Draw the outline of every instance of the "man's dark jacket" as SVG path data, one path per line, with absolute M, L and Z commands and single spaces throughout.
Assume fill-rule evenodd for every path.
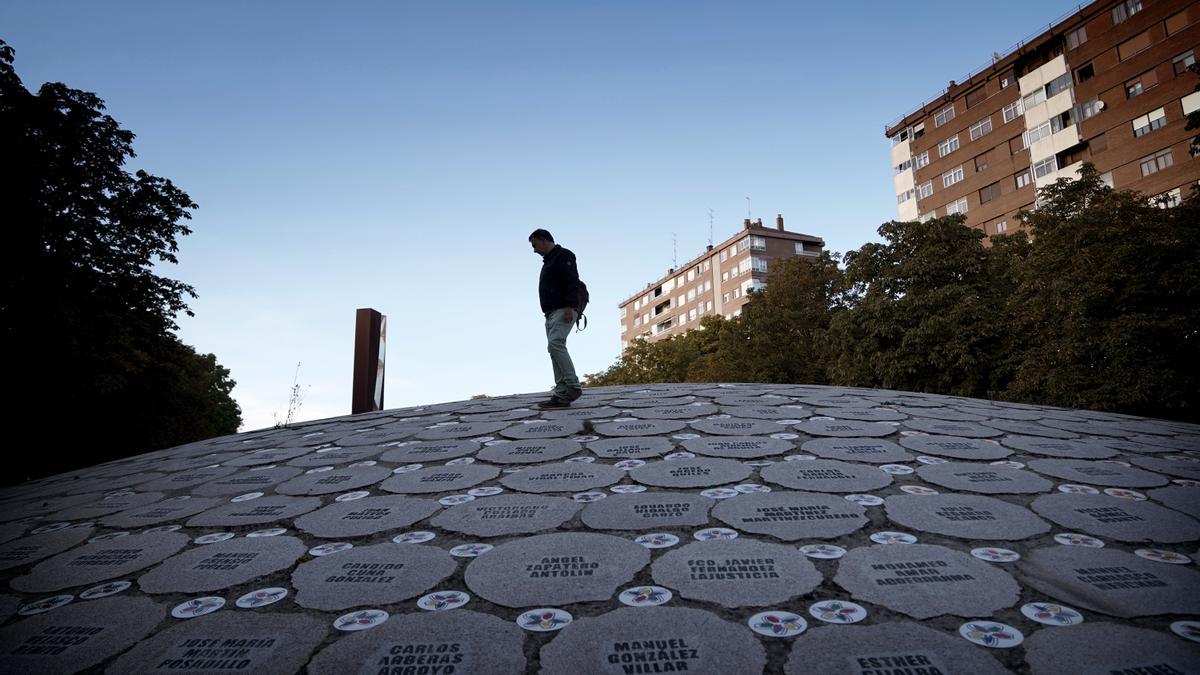
M 576 257 L 571 251 L 556 244 L 550 251 L 543 256 L 543 266 L 541 270 L 539 282 L 539 296 L 541 308 L 544 314 L 566 307 L 578 308 L 578 295 L 579 277 L 576 265 Z

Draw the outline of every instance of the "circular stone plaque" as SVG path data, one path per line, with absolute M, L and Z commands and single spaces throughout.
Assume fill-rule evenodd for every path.
M 166 560 L 162 564 L 138 579 L 139 588 L 145 593 L 193 593 L 226 589 L 274 572 L 289 568 L 305 554 L 306 547 L 300 540 L 289 536 L 236 538 L 189 550 Z
M 1144 559 L 1130 553 L 1107 548 L 1091 548 L 1079 546 L 1053 546 L 1030 551 L 1018 564 L 1026 584 L 1047 596 L 1074 607 L 1088 609 L 1110 615 L 1127 618 L 1152 615 L 1200 613 L 1200 573 L 1186 566 L 1170 565 Z
M 392 474 L 390 469 L 378 466 L 339 467 L 330 471 L 302 475 L 278 485 L 275 490 L 280 494 L 308 496 L 329 494 L 351 490 L 373 484 Z
M 155 564 L 173 555 L 187 544 L 188 536 L 174 532 L 158 532 L 150 534 L 139 534 L 80 546 L 37 564 L 27 575 L 13 579 L 10 584 L 15 590 L 32 593 L 48 592 L 76 586 L 86 586 L 110 579 L 122 577 Z
M 62 552 L 87 540 L 94 531 L 92 527 L 66 528 L 22 538 L 0 546 L 0 571 L 34 562 Z
M 713 516 L 733 528 L 746 532 L 770 535 L 785 541 L 832 538 L 848 534 L 868 524 L 864 508 L 860 505 L 832 495 L 791 492 L 753 493 L 721 502 L 713 510 Z
M 1081 483 L 1094 485 L 1137 488 L 1158 487 L 1170 483 L 1167 478 L 1141 469 L 1097 461 L 1069 459 L 1037 459 L 1029 462 L 1029 467 L 1037 472 L 1064 480 L 1071 483 Z
M 1103 459 L 1118 455 L 1117 451 L 1098 441 L 1092 440 L 1076 440 L 1056 439 L 1031 436 L 1006 436 L 999 441 L 1008 447 L 1038 455 L 1074 459 Z
M 465 465 L 428 467 L 405 473 L 394 475 L 381 483 L 380 487 L 388 492 L 414 494 L 424 494 L 462 491 L 497 477 L 500 473 L 500 468 L 479 464 Z M 386 468 L 384 473 L 390 473 Z
M 822 575 L 805 556 L 794 547 L 740 538 L 729 540 L 716 540 L 695 542 L 669 552 L 654 562 L 651 569 L 653 578 L 656 583 L 678 591 L 681 596 L 692 599 L 713 602 L 729 608 L 770 606 L 810 592 L 822 582 Z
M 387 530 L 406 528 L 440 511 L 441 507 L 434 500 L 397 496 L 377 496 L 335 503 L 295 519 L 296 527 L 318 537 L 332 539 L 367 536 Z
M 488 553 L 473 560 L 468 566 L 464 575 L 465 582 L 473 593 L 494 603 L 508 607 L 558 606 L 578 602 L 609 600 L 617 589 L 628 584 L 650 559 L 650 550 L 630 540 L 608 535 L 588 533 L 558 533 L 534 536 L 500 545 Z
M 1200 460 L 1184 458 L 1175 459 L 1151 457 L 1135 457 L 1131 461 L 1134 465 L 1157 473 L 1169 475 L 1187 479 L 1195 479 L 1200 480 Z
M 179 623 L 138 644 L 134 649 L 123 655 L 110 666 L 110 672 L 128 673 L 167 672 L 176 669 L 191 672 L 229 669 L 254 673 L 277 672 L 300 672 L 313 650 L 324 640 L 329 625 L 323 620 L 298 614 L 272 613 L 269 621 L 256 614 L 229 612 L 219 612 L 211 616 Z
M 298 566 L 292 574 L 292 585 L 297 589 L 296 602 L 302 607 L 327 611 L 341 610 L 353 607 L 387 605 L 410 599 L 427 592 L 452 574 L 458 565 L 447 552 L 434 546 L 403 545 L 389 542 L 376 545 L 359 547 L 308 561 Z
M 814 453 L 822 458 L 847 461 L 856 461 L 881 464 L 895 462 L 903 462 L 912 460 L 913 456 L 895 443 L 886 440 L 866 438 L 822 438 L 806 442 L 801 446 L 801 450 Z
M 904 447 L 921 453 L 959 459 L 988 461 L 1001 459 L 1012 454 L 1011 450 L 994 442 L 980 439 L 930 434 L 918 434 L 901 437 L 899 443 Z
M 570 462 L 560 462 L 538 466 L 503 476 L 500 481 L 505 487 L 523 492 L 533 493 L 585 491 L 618 483 L 625 475 L 624 471 L 614 466 L 596 463 Z
M 632 411 L 633 416 L 644 419 L 690 419 L 714 414 L 718 412 L 718 406 L 708 403 L 688 404 L 674 406 L 647 408 L 642 408 Z
M 582 421 L 573 419 L 557 419 L 555 420 L 534 420 L 527 423 L 521 423 L 510 426 L 500 431 L 501 435 L 508 438 L 525 440 L 532 439 L 564 438 L 578 433 L 583 430 Z
M 468 440 L 446 440 L 444 441 L 432 441 L 416 442 L 387 450 L 380 458 L 382 461 L 395 463 L 432 462 L 447 460 L 474 454 L 482 447 L 480 443 Z
M 971 422 L 934 419 L 909 419 L 902 423 L 905 427 L 931 434 L 972 438 L 986 438 L 1000 436 L 1005 432 L 998 429 Z
M 459 423 L 437 426 L 417 433 L 416 438 L 423 440 L 443 440 L 476 437 L 494 433 L 511 425 L 507 422 L 474 422 L 470 423 Z
M 168 499 L 144 506 L 130 509 L 106 516 L 99 521 L 104 525 L 117 528 L 138 528 L 186 518 L 226 502 L 222 499 L 193 497 L 185 499 Z
M 199 496 L 217 497 L 241 494 L 251 491 L 259 491 L 291 479 L 303 473 L 303 469 L 295 467 L 278 466 L 266 469 L 252 469 L 228 476 L 197 487 L 192 490 L 191 494 Z
M 661 487 L 690 488 L 707 487 L 742 481 L 753 473 L 753 469 L 739 462 L 730 459 L 712 458 L 685 459 L 667 460 L 650 463 L 632 470 L 628 473 L 633 480 L 646 485 Z
M 527 667 L 523 652 L 524 634 L 513 622 L 465 609 L 450 612 L 429 612 L 392 616 L 387 622 L 372 630 L 351 634 L 336 641 L 316 655 L 308 665 L 307 672 L 313 675 L 343 675 L 347 673 L 429 673 L 522 673 Z
M 167 614 L 162 607 L 145 598 L 120 597 L 102 599 L 61 608 L 49 613 L 25 619 L 0 631 L 0 673 L 72 673 L 86 670 L 138 643 L 156 627 Z
M 781 462 L 762 469 L 760 474 L 764 480 L 790 488 L 807 491 L 845 493 L 867 492 L 887 486 L 892 483 L 892 476 L 876 467 L 831 460 L 812 460 L 800 462 Z
M 740 458 L 745 459 L 779 455 L 793 449 L 793 445 L 787 441 L 768 437 L 736 436 L 710 437 L 686 440 L 681 443 L 686 449 L 700 455 L 731 458 Z
M 996 498 L 974 495 L 940 494 L 936 495 L 896 495 L 886 499 L 886 512 L 889 520 L 912 529 L 971 540 L 1002 540 L 1013 541 L 1049 532 L 1050 526 L 1027 509 Z
M 1162 543 L 1177 543 L 1200 539 L 1200 522 L 1188 516 L 1147 501 L 1136 501 L 1104 495 L 1058 493 L 1039 496 L 1032 504 L 1032 508 L 1039 514 L 1065 527 L 1108 539 L 1131 542 L 1152 541 Z
M 687 423 L 677 420 L 649 420 L 635 419 L 630 421 L 612 422 L 597 424 L 595 428 L 596 433 L 606 436 L 629 437 L 638 437 L 669 434 L 684 428 Z
M 1194 518 L 1200 519 L 1200 487 L 1180 485 L 1173 485 L 1149 491 L 1149 497 L 1164 504 L 1168 507 L 1186 514 Z
M 581 451 L 580 444 L 574 441 L 563 439 L 546 439 L 544 440 L 522 440 L 494 445 L 485 448 L 476 455 L 478 459 L 500 464 L 525 464 L 539 462 L 550 462 L 557 461 Z
M 191 518 L 187 523 L 189 527 L 228 527 L 264 524 L 292 518 L 320 507 L 322 501 L 316 497 L 299 497 L 271 496 L 244 502 L 231 503 L 205 512 Z
M 647 492 L 631 494 L 619 494 L 590 504 L 583 510 L 582 522 L 592 529 L 642 530 L 675 527 L 696 527 L 708 524 L 708 512 L 713 503 L 711 499 L 694 494 L 665 492 Z
M 929 482 L 949 489 L 988 494 L 1042 493 L 1053 488 L 1053 483 L 1030 471 L 986 464 L 959 462 L 947 462 L 940 464 L 923 465 L 916 470 L 919 477 Z
M 1011 672 L 990 655 L 960 639 L 910 621 L 892 621 L 864 626 L 827 626 L 817 627 L 796 638 L 784 671 L 788 675 L 806 675 L 811 672 L 826 675 L 863 675 L 867 673 L 927 674 L 970 673 L 974 675 L 1004 675 Z
M 503 495 L 487 499 L 463 504 L 446 509 L 432 519 L 431 524 L 442 529 L 477 536 L 487 537 L 536 532 L 557 528 L 570 519 L 582 508 L 581 504 L 570 499 L 559 497 L 527 495 Z
M 542 673 L 572 675 L 580 673 L 603 673 L 611 675 L 624 675 L 628 673 L 682 672 L 717 673 L 760 673 L 767 663 L 763 647 L 745 627 L 725 621 L 706 611 L 677 607 L 630 608 L 617 609 L 599 616 L 576 619 L 541 650 Z
M 853 420 L 811 419 L 793 426 L 793 428 L 815 436 L 838 437 L 883 437 L 896 432 L 897 427 L 889 423 L 859 421 Z
M 881 605 L 918 619 L 925 619 L 945 614 L 960 616 L 990 616 L 993 612 L 1012 606 L 1018 601 L 1020 588 L 1014 578 L 1004 571 L 965 553 L 940 546 L 920 543 L 899 546 L 891 545 L 859 547 L 850 551 L 839 562 L 835 583 L 849 591 L 855 599 Z M 916 497 L 924 504 L 934 497 Z
M 765 435 L 778 432 L 785 428 L 775 422 L 756 419 L 738 418 L 714 418 L 704 419 L 691 423 L 690 426 L 705 433 L 727 436 L 740 436 Z
M 1085 624 L 1066 630 L 1043 630 L 1035 633 L 1025 641 L 1026 660 L 1034 672 L 1051 673 L 1078 670 L 1083 663 L 1091 671 L 1099 673 L 1180 673 L 1196 671 L 1200 665 L 1200 657 L 1195 648 L 1161 631 L 1102 622 Z
M 52 518 L 61 521 L 83 521 L 94 520 L 106 515 L 147 505 L 160 501 L 165 495 L 161 492 L 142 492 L 138 493 L 126 493 L 114 494 L 59 511 L 53 514 Z
M 633 458 L 638 458 L 642 459 L 660 456 L 671 451 L 675 447 L 669 439 L 660 437 L 625 437 L 594 441 L 587 444 L 588 449 L 600 457 L 622 460 Z

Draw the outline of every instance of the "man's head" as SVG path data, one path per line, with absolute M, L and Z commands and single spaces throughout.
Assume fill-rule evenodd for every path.
M 532 232 L 528 238 L 534 251 L 543 256 L 553 249 L 555 245 L 553 237 L 547 230 L 539 228 Z

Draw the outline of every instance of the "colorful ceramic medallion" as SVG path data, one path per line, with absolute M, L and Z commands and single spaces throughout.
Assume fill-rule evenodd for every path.
M 846 549 L 839 546 L 828 544 L 810 544 L 799 547 L 799 549 L 805 556 L 816 559 L 836 559 L 840 558 L 846 554 Z
M 334 466 L 321 466 L 309 470 L 305 472 L 306 475 L 311 474 L 322 473 L 334 470 Z
M 461 457 L 449 461 L 444 464 L 447 466 L 451 466 L 471 464 L 475 463 L 476 459 L 471 457 Z
M 900 487 L 903 492 L 914 495 L 924 496 L 935 495 L 939 495 L 938 491 L 924 486 L 916 485 L 904 485 Z
M 142 534 L 147 534 L 167 532 L 173 532 L 182 529 L 181 525 L 174 524 L 170 525 L 166 525 L 150 528 L 142 532 Z
M 1102 460 L 1098 460 L 1099 462 L 1112 464 L 1128 468 L 1132 466 L 1130 463 L 1119 460 L 1107 459 Z
M 275 528 L 270 528 L 254 531 L 247 534 L 246 537 L 251 538 L 280 536 L 288 531 L 287 528 L 277 527 Z
M 451 590 L 432 593 L 422 596 L 417 602 L 417 606 L 421 609 L 429 611 L 443 611 L 458 608 L 468 603 L 471 597 L 470 595 L 464 592 Z
M 800 437 L 797 434 L 785 432 L 770 434 L 771 438 L 782 440 L 794 440 Z
M 1200 486 L 1200 481 L 1192 479 L 1173 479 L 1172 482 L 1178 485 L 1189 487 L 1196 487 Z M 1179 622 L 1182 623 L 1188 623 L 1186 622 Z
M 959 627 L 959 632 L 962 637 L 973 643 L 990 648 L 1011 648 L 1019 645 L 1023 642 L 1024 636 L 1019 630 L 1005 624 L 984 620 L 966 622 Z
M 1117 488 L 1106 488 L 1102 491 L 1109 496 L 1136 501 L 1143 501 L 1147 500 L 1147 496 L 1144 494 L 1131 489 Z
M 235 535 L 231 532 L 217 532 L 199 536 L 192 540 L 192 543 L 202 545 L 210 544 L 228 540 L 233 538 Z
M 1184 620 L 1186 621 L 1177 621 L 1170 624 L 1170 629 L 1176 634 L 1188 640 L 1195 642 L 1200 642 L 1200 621 Z
M 594 502 L 607 497 L 607 494 L 603 492 L 593 491 L 578 493 L 572 495 L 572 499 L 577 502 L 586 503 Z
M 1192 562 L 1188 556 L 1172 551 L 1161 549 L 1142 548 L 1135 550 L 1135 554 L 1140 557 L 1149 560 L 1166 563 L 1185 565 Z
M 837 624 L 850 624 L 859 622 L 867 617 L 866 609 L 855 603 L 843 600 L 829 600 L 815 603 L 808 608 L 811 616 L 823 622 Z
M 1014 562 L 1020 559 L 1020 554 L 1014 551 L 1007 549 L 991 547 L 984 547 L 971 549 L 971 555 L 977 558 L 991 562 L 1005 563 L 1010 562 Z
M 1057 486 L 1057 491 L 1070 494 L 1099 494 L 1099 490 L 1090 486 L 1074 484 L 1061 484 Z
M 874 495 L 862 494 L 852 494 L 843 496 L 846 500 L 851 501 L 862 506 L 878 506 L 883 504 L 884 500 L 880 497 Z
M 30 534 L 41 534 L 53 532 L 70 527 L 71 527 L 71 522 L 56 522 L 41 526 L 32 530 Z
M 174 607 L 171 612 L 172 616 L 179 619 L 188 619 L 197 617 L 212 613 L 222 608 L 226 602 L 224 598 L 216 596 L 205 596 L 186 601 Z
M 1072 608 L 1054 603 L 1044 602 L 1035 602 L 1023 605 L 1020 610 L 1026 618 L 1039 623 L 1055 626 L 1065 626 L 1074 625 L 1084 622 L 1084 617 L 1080 612 Z
M 132 533 L 125 531 L 118 531 L 96 536 L 88 539 L 88 543 L 93 543 L 111 540 L 121 538 L 127 536 Z
M 385 610 L 371 609 L 349 612 L 337 618 L 333 624 L 336 629 L 343 631 L 359 631 L 373 628 L 387 621 L 390 615 Z
M 494 546 L 490 544 L 480 543 L 473 543 L 469 544 L 464 544 L 454 547 L 449 550 L 450 555 L 457 557 L 471 558 L 476 557 L 492 550 Z
M 319 557 L 328 555 L 347 550 L 353 548 L 353 544 L 346 542 L 334 542 L 320 545 L 310 548 L 308 554 Z
M 1006 460 L 1000 460 L 988 463 L 991 465 L 999 466 L 1016 469 L 1020 469 L 1025 468 L 1025 464 L 1016 461 Z
M 632 485 L 627 484 L 623 485 L 615 485 L 608 488 L 611 492 L 619 494 L 630 494 L 644 492 L 647 488 L 641 485 Z
M 740 493 L 763 493 L 772 492 L 770 487 L 758 484 L 742 484 L 735 486 L 735 490 Z
M 1059 533 L 1054 535 L 1054 540 L 1058 543 L 1063 545 L 1089 547 L 1094 548 L 1101 548 L 1105 545 L 1103 541 L 1085 534 L 1077 533 Z
M 394 474 L 401 474 L 413 472 L 423 468 L 423 464 L 415 463 L 401 466 L 396 468 L 391 472 Z
M 122 580 L 109 582 L 95 586 L 84 591 L 79 596 L 81 600 L 91 600 L 105 597 L 120 593 L 131 587 L 131 582 Z
M 896 475 L 904 475 L 911 474 L 915 471 L 910 467 L 898 464 L 885 464 L 879 466 L 879 469 L 889 474 Z
M 934 465 L 939 464 L 948 463 L 949 460 L 940 457 L 926 456 L 917 456 L 916 460 L 924 464 L 930 465 Z
M 815 460 L 818 458 L 814 455 L 806 454 L 799 454 L 797 455 L 791 455 L 784 457 L 784 461 L 808 461 Z
M 726 499 L 738 496 L 741 492 L 733 488 L 711 488 L 699 492 L 702 496 L 714 499 Z
M 646 464 L 645 460 L 635 459 L 625 459 L 614 464 L 615 467 L 627 471 L 637 468 Z
M 599 436 L 589 435 L 582 435 L 570 437 L 569 441 L 570 440 L 581 443 L 590 442 L 594 441 L 599 440 Z
M 874 542 L 880 544 L 912 544 L 917 543 L 917 537 L 906 533 L 890 531 L 876 532 L 870 535 L 870 539 Z
M 560 630 L 573 621 L 572 615 L 564 610 L 555 608 L 539 608 L 524 612 L 517 617 L 516 622 L 521 628 L 533 632 L 551 632 Z
M 450 495 L 442 497 L 438 499 L 439 504 L 446 506 L 453 506 L 476 500 L 475 496 L 468 494 L 460 494 L 458 495 Z
M 494 487 L 481 487 L 468 490 L 467 495 L 475 497 L 484 497 L 497 495 L 504 492 L 504 488 Z
M 669 589 L 659 586 L 637 586 L 623 590 L 619 593 L 618 598 L 622 604 L 634 607 L 644 607 L 662 605 L 672 600 L 673 594 Z
M 230 499 L 230 503 L 238 503 L 253 500 L 261 497 L 265 494 L 261 492 L 251 492 L 236 496 Z
M 374 460 L 365 460 L 363 461 L 355 462 L 349 465 L 351 467 L 357 467 L 374 466 L 378 463 Z
M 756 633 L 767 636 L 784 638 L 799 635 L 807 629 L 807 622 L 800 616 L 793 613 L 782 611 L 766 611 L 751 616 L 747 622 L 748 626 Z
M 44 613 L 71 603 L 74 599 L 74 595 L 58 595 L 37 600 L 21 606 L 17 613 L 19 616 L 29 616 Z
M 699 541 L 722 540 L 736 539 L 739 535 L 737 531 L 727 528 L 715 527 L 700 530 L 694 533 L 694 538 Z
M 355 491 L 340 495 L 334 500 L 337 502 L 346 502 L 358 500 L 370 496 L 370 491 Z
M 750 466 L 758 468 L 769 466 L 776 462 L 769 460 L 757 460 L 755 461 L 751 461 L 745 462 L 745 466 Z
M 566 459 L 565 462 L 578 463 L 592 463 L 596 460 L 594 457 L 586 456 L 579 456 Z
M 679 538 L 675 535 L 667 533 L 652 533 L 638 536 L 634 541 L 639 544 L 647 548 L 654 549 L 671 547 L 679 543 Z
M 431 540 L 436 537 L 435 533 L 428 531 L 411 531 L 396 536 L 392 538 L 393 543 L 408 544 L 412 544 L 423 543 Z
M 237 599 L 235 603 L 238 608 L 255 608 L 273 604 L 285 598 L 289 593 L 288 589 L 280 587 L 268 587 L 249 592 Z
M 664 459 L 668 460 L 689 459 L 695 458 L 697 456 L 695 454 L 687 451 L 680 451 L 676 452 L 670 453 L 664 456 Z

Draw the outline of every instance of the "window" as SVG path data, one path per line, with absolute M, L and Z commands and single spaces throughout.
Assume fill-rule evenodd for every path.
M 1001 89 L 1006 88 L 1016 82 L 1016 78 L 1014 73 L 1010 71 L 1010 72 L 1003 74 L 1000 78 L 1000 85 Z
M 739 288 L 735 288 L 732 293 L 732 298 L 737 299 L 741 297 L 741 289 Z
M 1166 35 L 1172 35 L 1181 30 L 1189 25 L 1188 13 L 1187 8 L 1171 16 L 1166 19 L 1165 23 Z
M 1008 228 L 1007 221 L 1001 221 L 995 224 L 995 232 L 998 234 L 1005 232 Z
M 962 166 L 960 166 L 942 175 L 944 187 L 948 187 L 964 179 L 964 172 Z
M 987 169 L 989 165 L 987 156 L 987 152 L 975 157 L 974 162 L 975 168 L 977 172 L 981 172 Z
M 1052 131 L 1050 122 L 1049 121 L 1025 132 L 1025 144 L 1027 147 L 1038 141 L 1051 135 Z
M 689 321 L 695 321 L 697 317 L 697 310 L 694 308 L 689 311 L 688 316 Z
M 728 271 L 722 273 L 722 282 L 727 282 L 729 278 L 729 274 Z
M 976 140 L 989 133 L 992 131 L 992 124 L 990 116 L 971 126 L 969 130 L 971 140 Z
M 1022 99 L 1022 109 L 1026 111 L 1042 103 L 1046 100 L 1045 88 L 1039 88 Z
M 919 216 L 918 221 L 921 222 L 927 222 L 932 220 L 936 218 L 936 211 L 926 213 Z
M 1094 65 L 1090 63 L 1075 70 L 1075 75 L 1077 83 L 1082 83 L 1092 79 L 1095 75 Z
M 1064 112 L 1051 118 L 1050 120 L 1052 133 L 1055 133 L 1074 124 L 1074 120 L 1071 111 L 1064 111 Z
M 972 91 L 967 93 L 965 100 L 967 108 L 971 108 L 981 102 L 986 98 L 986 90 L 984 86 L 980 86 Z
M 668 319 L 655 325 L 655 332 L 658 333 L 665 332 L 671 329 L 672 325 L 672 319 Z
M 1068 49 L 1074 49 L 1088 41 L 1086 27 L 1081 27 L 1066 35 L 1066 43 Z
M 1017 190 L 1031 183 L 1032 179 L 1031 174 L 1029 170 L 1025 170 L 1020 173 L 1016 174 L 1015 179 Z
M 1106 172 L 1100 176 L 1101 182 L 1105 184 L 1109 189 L 1113 189 L 1114 185 L 1112 176 L 1112 172 Z
M 726 250 L 722 250 L 720 254 L 720 261 L 722 262 L 726 261 L 728 257 L 728 253 Z
M 752 250 L 763 251 L 766 249 L 766 242 L 765 238 L 761 237 L 754 236 L 750 238 L 751 240 L 750 247 Z
M 1175 189 L 1162 193 L 1151 198 L 1152 204 L 1161 208 L 1169 208 L 1177 206 L 1181 203 L 1181 188 L 1175 188 Z
M 943 157 L 958 149 L 959 147 L 959 140 L 957 135 L 953 136 L 938 144 L 939 156 Z
M 713 309 L 713 305 L 711 301 L 706 302 L 706 312 L 711 312 Z
M 966 213 L 968 209 L 968 203 L 966 197 L 963 198 L 951 203 L 946 206 L 946 212 L 948 216 L 955 214 Z
M 702 267 L 704 272 L 710 271 L 711 267 L 711 263 L 710 260 L 705 260 L 703 263 Z
M 935 114 L 935 128 L 941 126 L 951 120 L 955 117 L 955 112 L 953 104 L 952 104 Z
M 1125 83 L 1125 87 L 1127 99 L 1133 98 L 1157 85 L 1157 75 L 1153 69 L 1144 73 L 1136 78 Z
M 723 302 L 727 304 L 731 301 L 731 297 L 730 293 L 725 293 L 723 296 Z
M 751 267 L 754 272 L 765 273 L 768 271 L 768 265 L 767 260 L 760 258 L 751 258 Z
M 687 273 L 687 282 L 689 283 L 695 280 L 695 271 L 690 269 Z
M 915 190 L 911 189 L 897 195 L 897 203 L 902 204 L 914 198 L 915 194 Z
M 1032 169 L 1035 178 L 1040 178 L 1052 173 L 1058 169 L 1056 158 L 1052 156 L 1034 163 Z
M 933 193 L 933 185 L 931 180 L 916 187 L 917 199 L 924 199 L 930 197 Z
M 1172 150 L 1169 148 L 1142 159 L 1140 162 L 1141 175 L 1144 177 L 1156 173 L 1173 165 Z
M 1142 9 L 1142 5 L 1141 0 L 1125 0 L 1111 10 L 1112 22 L 1114 26 L 1123 22 Z
M 924 167 L 929 164 L 929 153 L 930 152 L 926 151 L 918 155 L 913 158 L 913 165 L 915 169 L 919 169 Z
M 704 289 L 706 292 L 711 291 L 712 286 L 712 282 L 713 281 L 709 280 L 705 282 Z
M 1088 145 L 1094 155 L 1107 149 L 1107 136 L 1105 133 L 1101 133 L 1088 141 Z
M 1172 61 L 1174 72 L 1177 75 L 1184 73 L 1189 67 L 1195 63 L 1194 50 L 1188 50 L 1188 51 L 1175 57 Z
M 739 269 L 740 273 L 744 274 L 750 272 L 751 263 L 751 259 L 745 259 L 740 262 Z
M 1148 48 L 1151 43 L 1150 32 L 1147 30 L 1119 44 L 1117 48 L 1118 58 L 1121 61 L 1126 60 Z
M 1014 155 L 1023 150 L 1026 149 L 1025 136 L 1023 132 L 1022 134 L 1009 140 L 1010 153 Z
M 737 250 L 739 253 L 747 250 L 750 246 L 750 237 L 745 237 L 737 243 Z
M 1139 137 L 1165 126 L 1166 122 L 1165 110 L 1161 107 L 1147 114 L 1134 119 L 1132 122 L 1134 136 Z
M 690 289 L 687 294 L 687 300 L 688 302 L 692 302 L 695 298 L 696 294 L 696 289 Z
M 1046 84 L 1045 89 L 1047 98 L 1051 98 L 1064 91 L 1073 87 L 1073 81 L 1071 73 L 1065 73 Z
M 1079 106 L 1079 111 L 1078 115 L 1080 120 L 1086 120 L 1100 112 L 1101 106 L 1098 97 L 1094 97 Z
M 676 299 L 675 307 L 682 307 L 685 303 L 685 296 L 680 294 Z
M 999 181 L 986 186 L 979 191 L 979 200 L 981 204 L 986 203 L 995 199 L 1001 195 L 1001 185 Z
M 894 175 L 901 173 L 906 170 L 910 169 L 912 165 L 912 159 L 909 159 L 902 162 L 894 167 Z
M 1015 119 L 1023 114 L 1022 102 L 1019 100 L 1002 108 L 1003 121 L 1006 123 Z
M 730 277 L 731 279 L 738 276 L 739 272 L 738 267 L 734 266 L 736 267 L 731 268 L 730 273 Z

